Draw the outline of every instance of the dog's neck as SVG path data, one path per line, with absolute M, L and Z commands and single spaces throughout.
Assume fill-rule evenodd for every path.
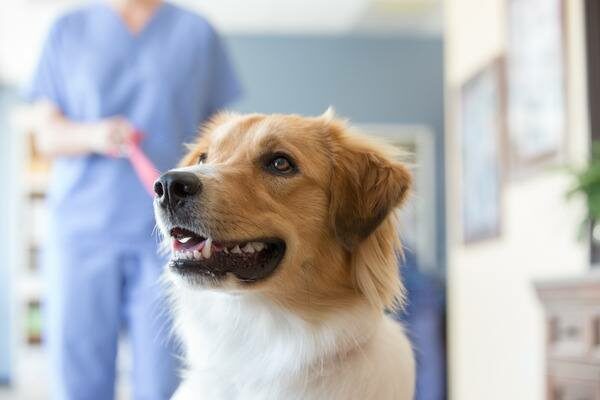
M 331 312 L 317 324 L 278 305 L 261 295 L 252 293 L 235 295 L 206 291 L 184 289 L 178 291 L 176 300 L 177 306 L 176 329 L 186 346 L 187 361 L 191 370 L 219 370 L 224 373 L 237 375 L 241 379 L 251 379 L 270 380 L 302 374 L 310 374 L 312 369 L 322 369 L 324 364 L 335 362 L 358 349 L 372 337 L 382 319 L 382 313 L 375 310 L 365 301 L 358 301 L 352 306 Z M 262 374 L 255 374 L 258 369 Z

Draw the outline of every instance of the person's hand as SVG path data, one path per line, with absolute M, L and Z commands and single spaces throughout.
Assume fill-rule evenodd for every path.
M 91 144 L 93 151 L 102 154 L 113 156 L 124 156 L 127 152 L 128 145 L 133 139 L 135 134 L 135 130 L 132 124 L 122 117 L 112 117 L 90 125 L 90 134 Z

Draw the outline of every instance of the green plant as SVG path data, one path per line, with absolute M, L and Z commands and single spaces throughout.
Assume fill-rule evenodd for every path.
M 583 236 L 586 234 L 589 224 L 595 221 L 600 221 L 600 142 L 594 142 L 592 145 L 592 154 L 589 162 L 585 168 L 579 169 L 569 169 L 575 180 L 573 185 L 567 193 L 567 198 L 570 198 L 577 194 L 583 195 L 585 199 L 587 207 L 587 214 L 582 222 L 580 234 Z

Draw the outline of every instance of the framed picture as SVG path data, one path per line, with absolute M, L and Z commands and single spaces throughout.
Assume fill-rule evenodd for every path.
M 508 87 L 508 120 L 509 158 L 512 175 L 522 175 L 540 165 L 555 162 L 564 154 L 566 124 L 567 120 L 566 103 L 566 88 L 563 4 L 562 0 L 508 0 L 507 6 L 508 24 L 508 42 L 506 68 Z
M 435 140 L 435 135 L 433 130 L 426 126 L 420 125 L 386 124 L 359 125 L 357 129 L 368 134 L 380 137 L 388 143 L 398 147 L 404 155 L 402 161 L 406 162 L 412 169 L 414 180 L 413 194 L 404 206 L 401 215 L 401 234 L 404 245 L 416 254 L 420 270 L 428 270 L 432 272 L 439 272 L 441 261 L 436 258 L 440 252 L 438 246 L 444 245 L 439 242 L 437 232 L 444 228 L 443 223 L 440 219 L 441 212 L 436 207 Z
M 468 243 L 499 236 L 501 230 L 502 210 L 502 189 L 503 141 L 505 126 L 505 111 L 504 102 L 505 96 L 502 60 L 498 59 L 486 67 L 479 73 L 463 85 L 460 92 L 458 127 L 460 138 L 462 168 L 461 169 L 461 212 L 463 242 Z

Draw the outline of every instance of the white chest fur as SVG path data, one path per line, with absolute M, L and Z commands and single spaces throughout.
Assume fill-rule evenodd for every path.
M 252 294 L 231 295 L 217 292 L 193 290 L 177 287 L 176 302 L 176 330 L 184 345 L 188 366 L 183 383 L 174 398 L 178 400 L 204 399 L 219 400 L 318 400 L 363 400 L 367 399 L 388 400 L 407 400 L 412 398 L 414 382 L 414 367 L 411 347 L 400 326 L 364 304 L 333 314 L 318 324 L 310 324 L 297 316 L 258 295 Z

